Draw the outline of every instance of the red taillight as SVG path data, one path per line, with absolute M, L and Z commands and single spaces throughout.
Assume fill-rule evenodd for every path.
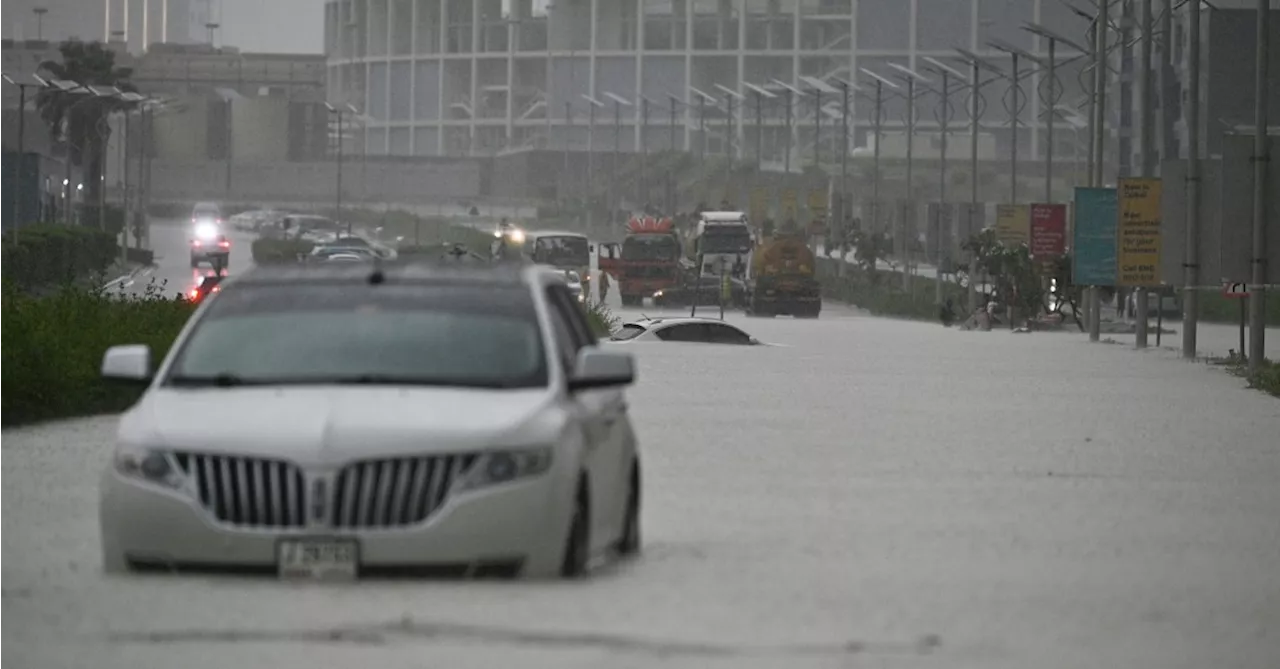
M 192 245 L 197 247 L 202 246 L 202 242 L 199 240 L 192 240 Z
M 189 294 L 189 295 L 192 300 L 198 300 L 200 295 L 199 289 L 192 289 Z
M 219 245 L 220 248 L 229 248 L 230 244 L 229 241 L 220 241 L 218 245 Z

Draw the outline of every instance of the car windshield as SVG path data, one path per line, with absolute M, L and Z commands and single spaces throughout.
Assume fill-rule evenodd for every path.
M 215 218 L 219 216 L 220 211 L 217 205 L 209 204 L 197 204 L 193 210 L 193 217 L 198 218 L 205 218 L 210 217 Z
M 522 388 L 544 386 L 548 381 L 541 337 L 532 300 L 525 288 L 442 285 L 250 285 L 223 292 L 183 344 L 165 381 L 170 386 L 332 384 L 422 385 L 491 388 Z
M 537 238 L 534 244 L 534 262 L 562 266 L 572 266 L 577 267 L 589 265 L 589 245 L 586 237 L 572 236 L 545 236 Z
M 700 240 L 700 250 L 704 253 L 742 253 L 750 250 L 751 246 L 750 231 L 744 226 L 708 226 Z
M 621 258 L 625 260 L 674 260 L 680 257 L 680 248 L 675 237 L 669 234 L 641 234 L 639 235 L 629 235 L 623 240 L 621 248 Z
M 644 327 L 636 324 L 625 324 L 620 328 L 611 336 L 611 340 L 616 341 L 623 341 L 633 339 L 646 331 Z

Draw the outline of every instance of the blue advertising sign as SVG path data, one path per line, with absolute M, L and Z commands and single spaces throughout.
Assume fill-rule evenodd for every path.
M 1075 191 L 1075 221 L 1072 248 L 1072 264 L 1073 281 L 1074 285 L 1097 286 L 1115 286 L 1117 277 L 1117 255 L 1118 197 L 1116 188 L 1095 188 L 1077 187 Z

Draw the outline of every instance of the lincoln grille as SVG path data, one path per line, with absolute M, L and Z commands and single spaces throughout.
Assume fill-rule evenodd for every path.
M 218 521 L 239 526 L 270 528 L 304 527 L 305 523 L 305 491 L 302 471 L 297 465 L 281 460 L 260 458 L 186 453 L 175 453 L 175 458 L 180 469 L 195 481 L 199 501 Z
M 447 455 L 439 456 L 370 460 L 353 463 L 344 467 L 337 477 L 333 511 L 333 523 L 336 528 L 391 528 L 421 523 L 442 506 L 454 481 L 474 463 L 476 455 Z

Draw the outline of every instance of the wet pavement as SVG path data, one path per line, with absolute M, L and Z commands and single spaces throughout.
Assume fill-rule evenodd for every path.
M 104 417 L 3 432 L 3 660 L 15 667 L 273 667 L 280 669 L 350 666 L 483 668 L 780 667 L 1120 667 L 1133 668 L 1274 667 L 1280 643 L 1280 403 L 1217 369 L 1177 360 L 1174 353 L 1089 344 L 1082 335 L 960 332 L 933 325 L 871 318 L 832 306 L 816 321 L 732 319 L 774 347 L 721 347 L 692 344 L 625 344 L 639 356 L 640 380 L 629 397 L 645 456 L 645 553 L 633 563 L 601 567 L 587 582 L 372 582 L 330 586 L 212 577 L 104 577 L 99 569 L 96 478 L 109 459 L 115 419 Z

